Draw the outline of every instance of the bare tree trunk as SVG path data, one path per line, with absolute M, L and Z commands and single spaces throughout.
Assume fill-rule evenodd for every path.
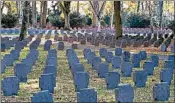
M 40 1 L 40 27 L 42 27 L 42 20 L 43 8 L 43 2 L 45 1 Z
M 36 15 L 36 1 L 32 1 L 32 26 L 35 27 L 36 27 L 36 20 L 37 22 Z
M 21 30 L 19 38 L 19 41 L 25 40 L 24 39 L 27 35 L 27 30 L 28 26 L 27 22 L 28 23 L 29 12 L 29 8 L 30 2 L 28 1 L 24 1 L 24 6 L 23 13 L 23 17 Z
M 137 10 L 137 14 L 139 12 L 140 6 L 140 1 L 138 1 Z
M 79 14 L 79 1 L 77 1 L 77 14 Z
M 42 15 L 42 28 L 45 28 L 46 26 L 46 21 L 47 9 L 47 1 L 43 1 L 43 5 L 42 12 L 43 10 Z
M 71 30 L 70 26 L 70 22 L 69 18 L 70 20 L 69 14 L 70 16 L 70 7 L 71 1 L 64 1 L 63 4 L 60 2 L 59 3 L 62 10 L 64 14 L 65 21 L 64 28 L 66 30 Z
M 121 10 L 120 5 L 120 1 L 114 1 L 114 8 L 115 12 L 114 10 L 115 22 L 115 30 L 116 34 L 115 35 L 117 40 L 119 37 L 122 37 L 122 25 L 120 13 L 120 8 Z
M 163 1 L 159 1 L 160 14 L 159 12 L 160 16 L 159 14 L 160 18 L 159 26 L 162 28 L 162 21 L 163 9 Z

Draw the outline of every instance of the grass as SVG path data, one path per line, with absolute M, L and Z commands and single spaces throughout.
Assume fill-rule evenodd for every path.
M 66 54 L 66 50 L 61 50 L 57 51 L 57 64 L 58 62 L 57 72 L 56 85 L 55 90 L 53 96 L 54 102 L 76 102 L 77 100 L 74 84 L 73 78 L 71 72 L 69 68 L 67 59 Z M 20 83 L 20 89 L 17 95 L 15 96 L 3 96 L 2 91 L 1 92 L 2 102 L 30 102 L 31 100 L 31 96 L 36 92 L 40 91 L 39 84 L 39 78 L 42 73 L 44 68 L 47 55 L 47 51 L 43 51 L 43 44 L 38 47 L 39 54 L 38 59 L 35 64 L 32 68 L 32 70 L 28 75 L 28 81 L 25 83 Z M 89 88 L 93 88 L 97 91 L 98 97 L 98 102 L 115 102 L 115 94 L 114 90 L 107 90 L 105 80 L 104 78 L 99 78 L 96 72 L 87 62 L 84 58 L 82 49 L 78 50 L 75 50 L 80 61 L 84 66 L 86 71 L 90 74 Z M 134 88 L 134 102 L 154 102 L 153 97 L 153 92 L 152 87 L 153 89 L 154 84 L 160 82 L 159 80 L 160 70 L 162 69 L 163 65 L 163 61 L 160 61 L 159 66 L 160 67 L 156 67 L 154 71 L 153 76 L 149 76 L 147 79 L 146 87 L 142 88 L 137 88 L 134 86 L 133 77 L 133 73 L 131 77 L 122 77 L 121 75 L 121 83 L 130 83 Z M 29 51 L 29 47 L 26 47 L 21 51 L 19 60 L 14 62 L 14 65 L 17 63 L 20 63 L 22 59 L 26 57 Z M 1 80 L 6 77 L 14 75 L 14 71 L 13 70 L 14 66 L 10 66 L 6 69 L 5 73 L 2 74 L 2 76 Z M 174 100 L 174 85 L 173 87 L 174 82 L 174 78 L 173 77 L 172 83 L 170 87 L 170 97 L 168 102 L 173 102 Z M 109 71 L 117 71 L 121 74 L 120 69 L 113 69 L 111 64 L 109 64 Z M 141 62 L 141 68 L 133 68 L 133 72 L 137 70 L 142 70 L 142 67 L 145 60 Z M 2 57 L 6 54 L 10 53 L 11 48 L 5 52 L 1 53 Z M 52 48 L 56 48 L 56 45 L 52 45 L 51 49 Z M 96 55 L 99 56 L 99 52 L 95 51 Z M 103 63 L 106 60 L 102 59 Z

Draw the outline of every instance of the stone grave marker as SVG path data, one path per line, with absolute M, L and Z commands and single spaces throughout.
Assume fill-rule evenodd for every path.
M 105 78 L 107 73 L 108 73 L 109 70 L 108 65 L 107 63 L 101 63 L 98 65 L 97 72 L 99 77 L 101 78 Z
M 72 45 L 73 50 L 74 49 L 78 49 L 78 44 L 74 43 Z
M 25 64 L 19 63 L 21 64 L 16 64 L 14 68 L 14 75 L 18 78 L 20 82 L 27 82 L 27 75 L 29 72 L 30 71 L 28 66 Z
M 111 63 L 111 61 L 113 57 L 113 53 L 111 52 L 107 52 L 107 55 L 105 56 L 105 60 L 107 63 Z
M 117 72 L 108 72 L 106 75 L 105 82 L 106 80 L 107 89 L 115 89 L 117 87 L 120 82 L 120 74 Z
M 89 80 L 89 74 L 86 72 L 77 72 L 75 75 L 74 81 L 75 85 L 75 90 L 78 91 L 85 88 L 88 88 Z
M 115 90 L 115 98 L 116 102 L 133 102 L 134 96 L 134 91 L 133 87 L 129 84 L 119 84 L 117 88 Z
M 168 101 L 168 100 L 170 96 L 170 88 L 168 84 L 169 83 L 163 82 L 161 83 L 156 83 L 153 88 L 153 97 L 155 101 Z
M 90 50 L 92 49 L 86 48 L 83 50 L 84 59 L 85 57 L 87 60 L 87 54 L 92 51 Z
M 115 56 L 121 56 L 122 54 L 122 48 L 116 48 L 115 51 Z
M 167 48 L 165 44 L 162 44 L 161 46 L 161 50 L 162 52 L 166 52 L 167 50 Z
M 145 50 L 142 50 L 139 52 L 141 60 L 145 60 L 147 58 L 147 54 Z
M 172 78 L 173 78 L 173 74 L 171 70 L 165 69 L 164 69 L 160 71 L 160 82 L 167 82 L 170 86 L 171 82 Z
M 105 57 L 107 52 L 107 49 L 105 48 L 100 48 L 99 53 L 100 53 L 100 57 Z
M 147 72 L 148 75 L 153 75 L 154 67 L 154 66 L 153 62 L 149 61 L 145 61 L 143 65 L 143 69 Z
M 84 72 L 84 68 L 83 64 L 79 63 L 76 63 L 71 67 L 73 76 L 76 76 L 74 75 L 78 72 Z
M 175 66 L 174 61 L 172 60 L 165 60 L 164 63 L 164 68 L 170 69 L 172 72 Z
M 52 73 L 49 73 L 45 74 L 41 74 L 41 77 L 39 79 L 39 86 L 42 92 L 42 90 L 47 90 L 51 93 L 54 93 L 54 88 L 56 83 L 54 82 L 56 82 L 55 79 L 54 74 Z
M 19 88 L 19 81 L 17 77 L 15 76 L 10 76 L 5 78 L 4 78 L 1 83 L 3 84 L 1 84 L 2 88 L 3 94 L 5 96 L 17 95 Z
M 138 54 L 134 54 L 136 53 L 132 54 L 131 61 L 133 63 L 133 67 L 137 68 L 140 67 L 140 60 L 141 62 L 140 55 Z
M 5 44 L 1 44 L 1 52 L 5 52 L 6 46 Z
M 33 103 L 40 102 L 44 102 L 53 103 L 53 99 L 52 94 L 50 94 L 48 90 L 42 90 L 44 91 L 40 91 L 36 93 L 35 92 L 31 98 L 31 102 Z
M 150 57 L 152 62 L 154 63 L 154 66 L 158 66 L 159 64 L 159 59 L 158 55 L 151 55 L 151 57 Z
M 60 50 L 64 50 L 64 42 L 58 42 L 58 46 L 57 49 Z
M 97 69 L 98 66 L 101 62 L 101 58 L 99 57 L 94 57 L 92 60 L 92 67 L 93 69 Z
M 116 69 L 119 68 L 120 68 L 121 62 L 121 57 L 119 56 L 114 56 L 111 61 L 112 65 L 112 67 Z
M 6 66 L 4 62 L 5 61 L 1 59 L 1 73 L 4 73 L 6 68 Z
M 120 66 L 121 70 L 122 76 L 126 77 L 130 77 L 132 72 L 132 67 L 133 69 L 132 63 L 128 62 L 122 62 L 121 64 L 121 68 Z
M 128 51 L 124 51 L 122 54 L 122 60 L 128 62 L 130 61 L 130 52 Z
M 96 93 L 95 89 L 89 88 L 84 88 L 86 89 L 82 89 L 78 92 L 77 93 L 77 102 L 89 102 L 87 103 L 91 102 L 93 103 L 97 102 L 97 91 Z
M 133 75 L 133 80 L 135 84 L 136 87 L 145 87 L 147 79 L 147 72 L 144 70 L 140 71 L 135 71 Z

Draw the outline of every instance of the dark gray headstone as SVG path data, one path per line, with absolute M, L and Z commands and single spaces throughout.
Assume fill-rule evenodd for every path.
M 173 73 L 173 69 L 175 69 L 174 61 L 172 60 L 165 60 L 164 63 L 164 68 L 170 69 Z
M 105 60 L 107 63 L 111 63 L 113 57 L 113 53 L 111 52 L 107 52 L 107 54 L 105 58 Z
M 105 48 L 100 48 L 99 52 L 101 57 L 105 57 L 107 53 L 107 49 Z
M 173 74 L 171 70 L 167 69 L 164 69 L 160 71 L 160 82 L 167 82 L 170 86 L 171 83 L 172 78 L 173 80 Z
M 19 88 L 19 81 L 17 77 L 13 76 L 9 77 L 7 77 L 3 79 L 1 83 L 2 83 L 2 87 L 3 95 L 6 96 L 17 95 Z
M 4 73 L 6 68 L 6 66 L 4 60 L 1 59 L 1 73 Z
M 133 66 L 132 65 L 130 62 L 122 62 L 121 66 L 121 70 L 122 76 L 126 77 L 130 77 L 131 75 Z
M 158 55 L 151 55 L 151 60 L 154 64 L 154 66 L 158 66 L 159 64 L 159 59 Z
M 125 51 L 122 53 L 122 57 L 123 61 L 129 62 L 130 60 L 130 52 L 129 51 Z
M 161 46 L 161 50 L 162 52 L 166 52 L 167 50 L 167 48 L 165 44 L 162 44 Z
M 95 103 L 97 102 L 97 93 L 94 89 L 88 88 L 84 89 L 82 89 L 78 92 L 77 93 L 77 102 L 82 102 L 80 103 L 85 102 L 92 103 L 90 102 Z
M 122 54 L 122 48 L 116 48 L 115 51 L 115 56 L 121 56 Z
M 78 44 L 73 43 L 72 46 L 73 49 L 78 49 Z
M 58 42 L 58 46 L 57 49 L 60 50 L 64 50 L 64 42 Z
M 139 52 L 141 60 L 145 60 L 147 58 L 147 54 L 146 51 L 142 50 Z
M 117 72 L 108 72 L 106 75 L 105 82 L 106 80 L 107 89 L 113 89 L 117 87 L 120 82 L 120 74 Z
M 116 68 L 120 68 L 121 62 L 121 57 L 120 56 L 116 56 L 112 58 L 111 63 L 112 63 L 112 67 L 116 69 Z
M 168 84 L 169 83 L 164 82 L 162 83 L 158 83 L 154 85 L 153 90 L 153 97 L 155 101 L 168 101 L 168 100 L 170 96 L 170 88 Z
M 16 64 L 14 70 L 14 75 L 18 77 L 16 78 L 18 78 L 20 82 L 27 82 L 27 74 L 29 73 L 29 69 L 27 65 L 25 64 Z
M 135 84 L 136 87 L 145 87 L 147 79 L 147 72 L 144 70 L 140 71 L 135 71 L 133 75 L 133 80 Z
M 115 96 L 116 102 L 133 102 L 134 96 L 134 91 L 133 86 L 132 88 L 130 84 L 120 84 L 119 83 L 118 88 L 115 89 Z
M 133 63 L 133 67 L 137 68 L 141 66 L 140 65 L 141 58 L 139 54 L 132 54 L 131 61 Z
M 105 78 L 107 73 L 108 73 L 109 70 L 108 65 L 107 63 L 100 63 L 98 66 L 97 72 L 99 77 L 101 78 Z
M 98 66 L 101 62 L 101 58 L 99 57 L 94 57 L 92 60 L 92 67 L 93 69 L 97 69 Z
M 55 79 L 54 74 L 52 73 L 48 73 L 46 74 L 42 74 L 40 78 L 39 79 L 39 86 L 41 90 L 48 90 L 50 93 L 54 93 L 54 88 L 56 83 L 54 82 L 56 82 Z
M 1 52 L 5 52 L 6 46 L 5 44 L 1 44 Z
M 51 95 L 48 90 L 44 90 L 33 94 L 33 97 L 31 97 L 31 101 L 32 103 L 41 102 L 45 102 L 52 103 L 53 101 L 52 93 Z
M 149 61 L 146 61 L 145 63 L 144 61 L 143 68 L 147 73 L 149 75 L 153 75 L 154 67 L 154 66 L 153 62 Z
M 88 88 L 89 80 L 89 74 L 86 72 L 77 72 L 75 75 L 74 81 L 75 85 L 75 90 L 78 91 L 85 88 Z

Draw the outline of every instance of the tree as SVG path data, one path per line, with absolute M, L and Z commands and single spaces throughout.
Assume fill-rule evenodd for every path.
M 59 4 L 61 9 L 62 9 L 64 16 L 65 21 L 64 28 L 66 30 L 70 30 L 70 16 L 69 18 L 70 14 L 70 7 L 71 1 L 64 1 L 62 2 L 58 1 Z
M 23 10 L 23 17 L 21 30 L 19 38 L 19 41 L 25 40 L 24 39 L 27 35 L 27 30 L 28 26 L 27 22 L 28 24 L 29 10 L 30 1 L 24 1 L 24 3 L 23 7 L 24 5 Z
M 122 25 L 120 13 L 120 8 L 121 10 L 120 5 L 120 1 L 114 1 L 114 8 L 115 12 L 114 10 L 115 25 L 115 30 L 116 34 L 115 35 L 117 40 L 119 37 L 122 37 Z
M 36 27 L 36 21 L 37 23 L 36 16 L 36 1 L 32 1 L 32 26 L 35 27 Z
M 98 25 L 98 30 L 96 31 L 100 32 L 101 31 L 101 27 L 100 26 L 101 24 L 100 25 L 101 16 L 102 13 L 104 9 L 106 2 L 107 1 L 103 1 L 102 4 L 101 8 L 99 8 L 99 1 L 92 1 L 94 2 L 90 1 L 89 1 L 93 10 L 93 14 L 94 18 L 93 22 L 95 22 L 95 25 L 94 26 Z
M 137 10 L 137 14 L 139 12 L 140 6 L 140 1 L 138 1 Z
M 1 9 L 1 16 L 5 5 L 5 1 L 1 1 L 1 6 L 2 4 Z
M 160 18 L 159 23 L 159 27 L 163 28 L 162 27 L 162 20 L 163 8 L 163 1 L 159 1 L 159 9 L 160 11 L 159 16 Z
M 79 1 L 77 1 L 77 14 L 79 14 Z
M 47 1 L 41 1 L 41 22 L 40 20 L 41 24 L 41 27 L 44 28 L 46 27 L 46 22 L 47 8 Z

